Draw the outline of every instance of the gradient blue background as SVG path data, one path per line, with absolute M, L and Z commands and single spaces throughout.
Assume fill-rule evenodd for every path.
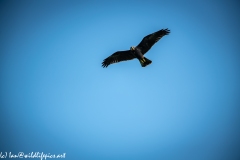
M 88 159 L 105 160 L 119 159 L 170 160 L 236 160 L 240 158 L 240 83 L 240 45 L 240 17 L 239 2 L 231 0 L 227 1 L 212 0 L 186 1 L 98 1 L 6 1 L 0 0 L 0 91 L 1 135 L 0 152 L 42 152 L 54 154 L 66 153 L 67 159 L 76 160 Z M 139 43 L 143 37 L 163 28 L 169 28 L 171 33 L 160 40 L 145 56 L 154 62 L 145 68 L 136 60 L 111 65 L 107 68 L 101 68 L 102 60 L 118 50 L 125 50 Z

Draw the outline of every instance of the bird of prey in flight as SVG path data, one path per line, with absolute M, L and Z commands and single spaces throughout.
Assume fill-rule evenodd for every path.
M 118 51 L 114 53 L 110 56 L 103 60 L 102 65 L 102 67 L 107 67 L 111 64 L 116 63 L 123 61 L 131 60 L 135 58 L 137 58 L 140 62 L 141 66 L 144 67 L 152 63 L 153 62 L 145 57 L 144 58 L 144 54 L 148 52 L 153 45 L 157 42 L 164 36 L 169 34 L 171 30 L 167 29 L 162 29 L 158 31 L 148 35 L 143 38 L 142 40 L 136 47 L 132 46 L 131 45 L 130 50 L 120 51 Z

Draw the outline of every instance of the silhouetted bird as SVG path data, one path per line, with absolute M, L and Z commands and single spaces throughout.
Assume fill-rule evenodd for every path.
M 118 51 L 113 54 L 107 58 L 103 60 L 102 65 L 102 67 L 108 67 L 108 65 L 115 63 L 117 63 L 123 61 L 131 60 L 135 58 L 137 58 L 140 62 L 142 67 L 144 67 L 152 63 L 152 61 L 143 56 L 146 52 L 148 52 L 150 48 L 164 36 L 169 34 L 171 30 L 167 29 L 163 29 L 148 35 L 144 37 L 140 43 L 135 48 L 134 46 L 130 47 L 130 50 L 120 51 Z

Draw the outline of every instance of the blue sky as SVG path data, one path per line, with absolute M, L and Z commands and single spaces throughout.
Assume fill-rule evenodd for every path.
M 0 89 L 1 135 L 0 152 L 25 152 L 23 153 L 38 152 L 57 154 L 66 153 L 66 159 L 76 160 L 87 159 L 131 159 L 201 160 L 224 159 L 239 159 L 240 140 L 239 115 L 240 77 L 239 66 L 240 54 L 239 40 L 240 34 L 239 3 L 235 1 L 132 1 L 21 1 L 1 1 L 0 3 Z M 118 50 L 125 50 L 136 45 L 147 35 L 164 28 L 169 28 L 172 33 L 162 38 L 145 56 L 154 62 L 143 69 L 137 60 L 110 65 L 107 69 L 101 67 L 102 60 Z

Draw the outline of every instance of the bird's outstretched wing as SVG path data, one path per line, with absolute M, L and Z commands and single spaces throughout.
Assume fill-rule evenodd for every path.
M 160 30 L 154 33 L 148 35 L 144 37 L 140 43 L 139 43 L 137 47 L 141 50 L 142 54 L 144 54 L 157 42 L 164 36 L 169 34 L 170 32 L 170 30 L 168 29 L 163 29 L 161 30 Z
M 125 51 L 118 51 L 113 54 L 107 58 L 103 60 L 102 65 L 102 67 L 109 67 L 107 66 L 113 63 L 117 63 L 122 61 L 131 60 L 135 58 L 136 58 L 134 54 L 133 54 L 131 50 L 127 50 Z

